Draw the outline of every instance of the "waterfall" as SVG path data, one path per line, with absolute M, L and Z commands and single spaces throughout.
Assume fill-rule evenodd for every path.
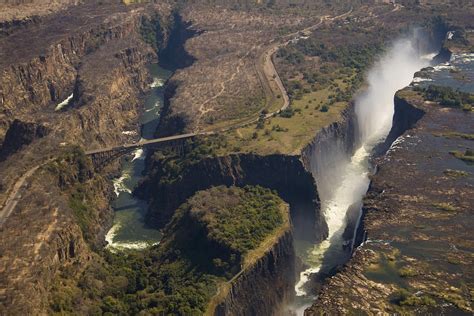
M 311 154 L 310 161 L 311 170 L 316 181 L 321 202 L 321 208 L 329 228 L 328 238 L 308 251 L 306 262 L 310 267 L 301 273 L 300 280 L 295 287 L 296 293 L 302 303 L 295 310 L 298 314 L 302 314 L 305 308 L 311 304 L 313 298 L 306 293 L 305 286 L 313 273 L 329 273 L 331 269 L 345 263 L 351 255 L 352 240 L 344 240 L 343 234 L 346 228 L 350 209 L 360 214 L 362 199 L 368 189 L 370 168 L 369 159 L 375 146 L 386 138 L 391 128 L 394 111 L 394 96 L 396 91 L 410 84 L 416 71 L 429 65 L 429 60 L 421 57 L 416 47 L 417 40 L 413 37 L 396 41 L 384 55 L 369 71 L 366 80 L 368 87 L 355 100 L 352 130 L 343 132 L 354 134 L 353 143 L 348 146 L 346 137 L 341 137 L 340 131 L 331 133 L 321 139 Z

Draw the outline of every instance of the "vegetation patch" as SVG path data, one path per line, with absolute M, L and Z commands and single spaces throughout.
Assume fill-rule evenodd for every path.
M 64 193 L 69 196 L 69 206 L 72 210 L 77 222 L 81 229 L 84 237 L 86 241 L 93 243 L 95 238 L 94 233 L 94 227 L 96 227 L 101 215 L 98 210 L 97 193 L 97 188 L 102 188 L 104 180 L 100 177 L 95 177 L 94 169 L 90 160 L 79 147 L 72 147 L 66 149 L 57 159 L 46 165 L 46 169 L 57 178 L 58 185 Z
M 454 89 L 450 87 L 430 85 L 427 88 L 419 87 L 420 86 L 414 87 L 414 91 L 418 91 L 423 93 L 425 99 L 436 102 L 443 106 L 458 108 L 462 109 L 466 111 L 471 111 L 474 104 L 474 95 Z
M 451 204 L 452 203 L 445 202 L 442 202 L 438 203 L 434 203 L 431 205 L 435 207 L 438 209 L 448 212 L 453 212 L 458 211 L 458 208 Z
M 465 297 L 465 295 L 462 290 L 452 286 L 447 289 L 442 290 L 434 294 L 436 295 L 442 299 L 450 303 L 463 310 L 467 311 L 472 312 L 472 308 L 470 306 L 470 299 Z
M 144 15 L 141 20 L 140 33 L 143 39 L 146 43 L 150 45 L 157 51 L 161 48 L 164 43 L 164 36 L 165 32 L 162 26 L 163 24 L 159 15 L 155 14 L 149 17 Z
M 263 126 L 258 126 L 258 123 L 236 129 L 225 133 L 227 147 L 222 147 L 216 151 L 218 155 L 224 155 L 230 152 L 254 152 L 262 155 L 280 153 L 289 154 L 298 153 L 305 145 L 309 143 L 317 132 L 322 128 L 339 119 L 341 112 L 348 106 L 347 102 L 335 102 L 330 105 L 327 112 L 321 112 L 319 108 L 328 102 L 331 92 L 329 88 L 313 91 L 303 95 L 301 99 L 292 101 L 291 107 L 280 115 L 267 119 L 263 122 Z M 336 84 L 344 85 L 341 79 Z
M 474 151 L 473 151 L 470 149 L 466 149 L 464 152 L 460 151 L 450 151 L 450 154 L 459 159 L 460 159 L 469 163 L 473 163 L 474 161 Z
M 447 132 L 433 133 L 434 136 L 450 138 L 460 138 L 470 140 L 474 140 L 474 134 L 463 133 L 451 131 Z
M 412 267 L 407 266 L 402 268 L 399 271 L 399 275 L 404 278 L 411 277 L 419 275 L 419 272 L 415 269 Z
M 402 314 L 407 313 L 403 311 L 403 307 L 427 306 L 436 306 L 436 301 L 429 295 L 421 293 L 413 294 L 408 290 L 404 288 L 402 288 L 397 291 L 391 295 L 390 299 L 391 303 L 401 306 L 401 310 Z

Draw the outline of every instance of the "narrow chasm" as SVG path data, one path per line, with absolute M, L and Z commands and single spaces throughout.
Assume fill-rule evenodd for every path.
M 173 23 L 169 30 L 165 29 L 158 18 L 143 18 L 141 31 L 146 40 L 158 51 L 158 63 L 148 65 L 148 69 L 151 76 L 150 91 L 146 98 L 139 118 L 140 130 L 139 136 L 134 130 L 121 132 L 126 135 L 135 136 L 141 140 L 153 139 L 160 122 L 160 118 L 165 108 L 166 88 L 168 80 L 177 69 L 189 66 L 194 62 L 194 58 L 185 52 L 184 45 L 185 41 L 195 35 L 194 31 L 190 29 L 190 25 L 183 21 L 180 15 L 176 13 L 173 17 Z M 145 221 L 149 203 L 133 195 L 132 191 L 137 185 L 145 170 L 145 159 L 147 155 L 146 149 L 137 148 L 130 157 L 122 158 L 120 174 L 113 181 L 115 196 L 112 205 L 115 211 L 113 225 L 107 233 L 105 238 L 111 250 L 143 249 L 151 245 L 158 244 L 161 238 L 161 232 Z
M 305 148 L 302 155 L 305 165 L 311 172 L 316 182 L 321 203 L 321 211 L 328 226 L 328 237 L 322 243 L 311 245 L 297 245 L 301 254 L 305 268 L 301 273 L 295 286 L 296 298 L 290 309 L 298 315 L 304 314 L 304 310 L 310 306 L 326 278 L 336 273 L 350 258 L 353 251 L 361 242 L 361 228 L 359 224 L 362 216 L 362 202 L 370 183 L 370 175 L 376 171 L 370 160 L 375 156 L 381 155 L 389 148 L 391 143 L 406 130 L 412 127 L 423 114 L 418 111 L 411 111 L 402 105 L 394 103 L 395 93 L 412 82 L 414 74 L 419 70 L 436 62 L 434 51 L 439 51 L 440 47 L 434 44 L 425 30 L 417 29 L 409 36 L 396 40 L 367 74 L 367 88 L 358 95 L 345 112 L 342 119 L 319 132 L 311 144 Z

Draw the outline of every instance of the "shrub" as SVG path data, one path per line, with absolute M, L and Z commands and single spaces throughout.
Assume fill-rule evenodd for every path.
M 399 274 L 400 276 L 406 278 L 404 277 L 408 277 L 417 276 L 419 274 L 416 270 L 410 267 L 404 267 L 399 270 Z
M 280 112 L 280 116 L 284 118 L 290 118 L 294 115 L 294 111 L 292 107 L 287 107 L 287 108 L 283 110 Z
M 454 107 L 461 108 L 464 110 L 469 110 L 472 105 L 474 105 L 474 95 L 457 90 L 452 89 L 451 87 L 430 85 L 426 88 L 419 87 L 415 87 L 414 90 L 417 91 L 422 92 L 427 100 L 437 102 L 441 105 L 449 107 Z

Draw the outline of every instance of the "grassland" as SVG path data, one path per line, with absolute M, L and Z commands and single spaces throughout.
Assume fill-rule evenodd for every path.
M 284 117 L 277 115 L 264 121 L 263 126 L 258 124 L 252 124 L 245 127 L 230 131 L 225 134 L 228 146 L 217 153 L 223 154 L 228 151 L 241 152 L 254 152 L 262 155 L 267 154 L 281 153 L 286 154 L 298 154 L 303 147 L 308 144 L 317 132 L 322 128 L 339 119 L 341 113 L 347 106 L 348 102 L 338 102 L 329 107 L 327 112 L 321 112 L 322 106 L 327 102 L 331 93 L 330 87 L 325 89 L 313 91 L 304 95 L 300 100 L 293 101 L 291 107 L 294 113 L 291 117 Z

